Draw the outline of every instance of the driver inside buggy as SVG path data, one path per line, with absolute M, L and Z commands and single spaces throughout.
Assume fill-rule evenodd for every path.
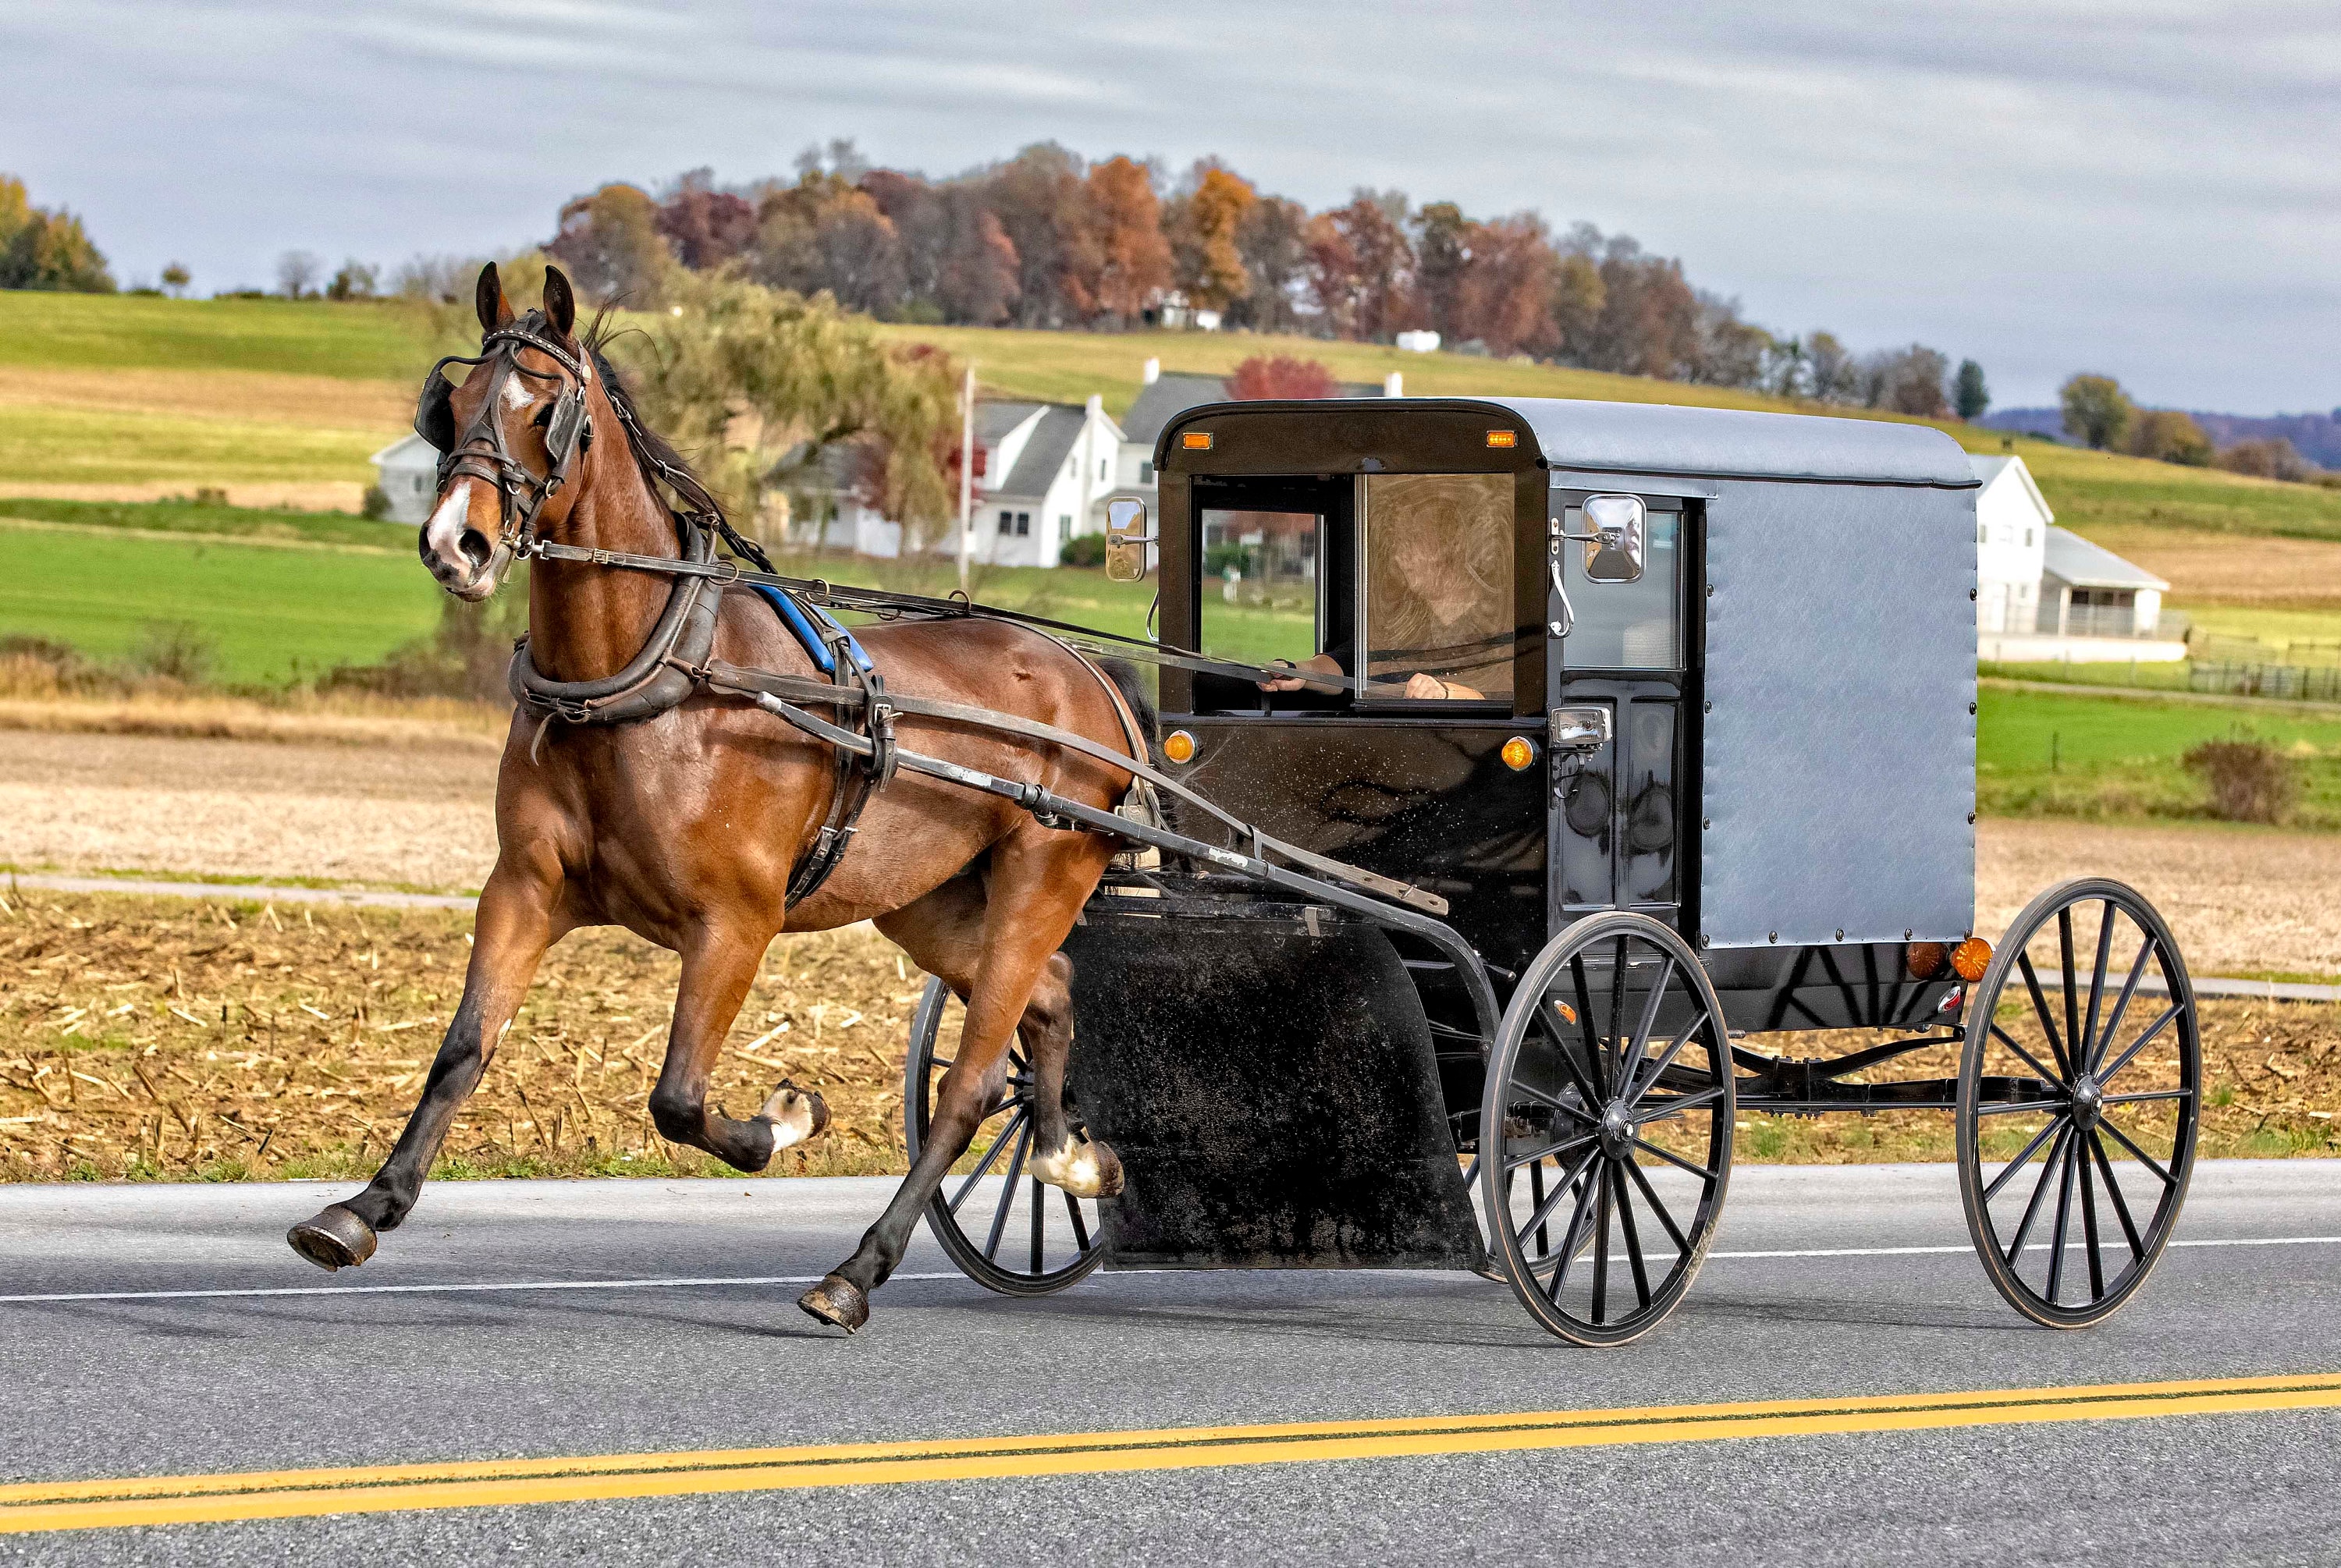
M 1205 641 L 1231 649 L 1240 634 L 1256 656 L 1263 636 L 1282 653 L 1260 663 L 1291 674 L 1259 682 L 1263 693 L 1298 693 L 1309 707 L 1330 696 L 1347 706 L 1349 690 L 1309 677 L 1365 675 L 1359 700 L 1462 702 L 1509 699 L 1513 638 L 1513 499 L 1509 476 L 1498 474 L 1366 475 L 1340 501 L 1303 511 L 1206 508 L 1206 571 L 1221 579 L 1220 592 L 1203 595 Z M 1314 614 L 1302 648 L 1290 647 L 1301 631 L 1298 610 L 1313 599 Z M 1363 541 L 1364 570 L 1356 567 L 1360 541 Z M 1362 636 L 1356 609 L 1363 599 Z

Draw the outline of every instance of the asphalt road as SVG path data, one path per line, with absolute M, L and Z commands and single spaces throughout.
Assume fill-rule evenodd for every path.
M 2098 1329 L 2061 1335 L 2027 1326 L 1992 1294 L 1967 1247 L 1949 1166 L 1739 1169 L 1714 1255 L 1683 1311 L 1649 1339 L 1620 1352 L 1570 1351 L 1536 1331 L 1503 1286 L 1467 1275 L 1303 1273 L 1101 1275 L 1052 1299 L 1003 1300 L 957 1278 L 923 1235 L 856 1340 L 821 1331 L 792 1306 L 799 1285 L 679 1283 L 817 1275 L 848 1251 L 890 1184 L 873 1180 L 442 1184 L 364 1269 L 327 1277 L 292 1256 L 280 1235 L 338 1186 L 0 1188 L 0 1471 L 13 1482 L 454 1460 L 1942 1392 L 2341 1371 L 2341 1161 L 2204 1165 L 2174 1247 L 2138 1302 Z M 2341 1411 L 2329 1408 L 847 1487 L 534 1504 L 0 1536 L 0 1562 L 368 1561 L 1353 1562 L 1378 1559 L 1675 1563 L 1750 1551 L 1798 1563 L 2331 1563 L 2341 1558 Z M 512 1283 L 671 1282 L 517 1291 Z M 123 1293 L 289 1290 L 308 1294 L 157 1296 Z

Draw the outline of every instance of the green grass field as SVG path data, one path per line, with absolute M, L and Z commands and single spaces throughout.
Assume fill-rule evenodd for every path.
M 214 415 L 16 404 L 0 411 L 0 476 L 12 485 L 93 485 L 178 483 L 190 487 L 250 482 L 373 481 L 368 459 L 396 434 L 239 417 L 233 410 Z
M 121 659 L 156 623 L 188 623 L 217 649 L 216 678 L 227 681 L 277 684 L 344 663 L 369 663 L 437 625 L 440 592 L 407 551 L 185 541 L 126 532 L 0 524 L 0 635 L 30 635 L 68 642 L 95 658 Z
M 370 380 L 418 378 L 430 355 L 415 318 L 399 304 L 259 300 L 182 301 L 120 295 L 106 296 L 0 291 L 0 365 L 33 368 L 149 368 L 255 371 Z
M 108 502 L 20 498 L 0 500 L 0 517 L 95 528 L 245 539 L 260 541 L 344 545 L 407 553 L 413 549 L 414 530 L 410 525 L 372 520 L 347 513 L 250 508 L 184 500 L 144 502 Z

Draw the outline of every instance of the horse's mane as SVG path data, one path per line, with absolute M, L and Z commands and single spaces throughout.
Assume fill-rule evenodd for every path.
M 606 309 L 577 333 L 577 340 L 602 381 L 603 392 L 620 413 L 631 437 L 630 446 L 645 485 L 653 498 L 674 487 L 661 468 L 685 475 L 700 493 L 682 498 L 695 510 L 712 510 L 719 529 L 728 522 L 720 501 L 701 480 L 688 461 L 642 416 L 628 377 L 613 363 L 603 350 L 620 330 L 612 324 Z M 531 311 L 529 315 L 542 321 L 542 312 Z

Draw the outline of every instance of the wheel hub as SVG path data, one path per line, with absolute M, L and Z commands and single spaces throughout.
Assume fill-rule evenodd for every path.
M 2077 1125 L 2085 1130 L 2094 1126 L 2100 1117 L 2104 1097 L 2104 1089 L 2092 1078 L 2084 1076 L 2072 1090 L 2073 1116 Z
M 1621 1098 L 1610 1103 L 1604 1111 L 1599 1124 L 1598 1135 L 1602 1154 L 1611 1160 L 1624 1159 L 1630 1150 L 1634 1124 L 1625 1101 Z

